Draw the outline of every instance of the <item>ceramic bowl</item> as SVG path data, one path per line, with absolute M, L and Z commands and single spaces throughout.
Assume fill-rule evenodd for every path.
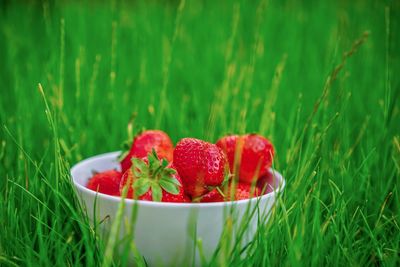
M 125 204 L 119 238 L 123 238 L 132 226 L 134 234 L 134 241 L 140 254 L 142 255 L 149 266 L 182 266 L 186 260 L 190 262 L 194 259 L 195 265 L 200 265 L 200 257 L 195 245 L 200 239 L 202 246 L 202 255 L 206 258 L 210 258 L 218 246 L 221 236 L 226 228 L 228 217 L 232 223 L 231 232 L 234 236 L 239 236 L 237 232 L 241 223 L 248 223 L 241 239 L 241 244 L 245 245 L 253 239 L 259 223 L 266 223 L 277 196 L 283 189 L 285 185 L 284 179 L 280 173 L 271 169 L 274 178 L 272 191 L 257 198 L 237 201 L 212 203 L 168 203 L 144 201 L 125 199 Z M 85 187 L 94 170 L 100 172 L 112 169 L 120 169 L 117 158 L 121 152 L 113 152 L 95 156 L 84 160 L 72 167 L 71 172 L 73 182 L 82 205 L 93 223 L 103 221 L 100 225 L 104 234 L 109 233 L 112 223 L 115 219 L 116 214 L 122 198 L 95 192 Z M 133 210 L 137 211 L 135 223 L 129 224 Z

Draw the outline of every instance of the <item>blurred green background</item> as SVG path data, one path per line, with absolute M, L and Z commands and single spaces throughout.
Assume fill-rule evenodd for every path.
M 91 155 L 118 150 L 127 136 L 127 122 L 135 114 L 134 130 L 158 128 L 169 133 L 174 142 L 187 135 L 213 142 L 225 133 L 259 132 L 272 140 L 278 153 L 274 165 L 288 180 L 281 208 L 257 238 L 256 245 L 243 252 L 248 257 L 221 255 L 217 265 L 306 265 L 376 265 L 395 266 L 399 264 L 399 235 L 400 89 L 400 21 L 400 1 L 110 1 L 4 1 L 0 6 L 0 193 L 0 265 L 46 266 L 63 265 L 97 265 L 103 262 L 103 248 L 81 214 L 70 212 L 78 209 L 69 180 L 69 166 Z M 38 82 L 42 85 L 49 107 L 47 115 L 43 96 L 38 89 Z M 67 243 L 60 236 L 71 237 Z

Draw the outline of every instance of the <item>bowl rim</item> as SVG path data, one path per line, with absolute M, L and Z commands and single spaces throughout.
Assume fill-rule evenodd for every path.
M 270 169 L 273 173 L 279 180 L 279 186 L 272 191 L 268 193 L 261 196 L 243 200 L 228 201 L 222 202 L 194 203 L 193 202 L 189 203 L 160 202 L 147 201 L 141 200 L 129 199 L 125 198 L 125 204 L 129 205 L 136 204 L 143 206 L 162 207 L 176 208 L 187 207 L 219 207 L 237 205 L 243 205 L 263 200 L 271 197 L 277 194 L 282 193 L 285 187 L 286 183 L 283 175 L 271 167 Z M 114 196 L 94 191 L 90 189 L 78 182 L 74 173 L 84 164 L 88 164 L 97 160 L 107 158 L 116 158 L 120 155 L 121 151 L 115 151 L 95 155 L 78 162 L 73 165 L 70 170 L 70 176 L 75 188 L 85 194 L 90 196 L 94 198 L 101 199 L 112 202 L 119 202 L 123 199 L 119 196 Z

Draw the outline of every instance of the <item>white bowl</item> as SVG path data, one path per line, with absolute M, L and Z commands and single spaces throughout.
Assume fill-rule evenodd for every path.
M 223 231 L 226 227 L 228 217 L 233 218 L 232 234 L 236 236 L 241 222 L 249 222 L 241 241 L 243 246 L 252 240 L 257 230 L 258 222 L 266 223 L 278 193 L 282 191 L 285 185 L 285 181 L 281 174 L 271 169 L 275 179 L 275 190 L 258 198 L 228 202 L 206 203 L 165 203 L 125 199 L 125 207 L 120 234 L 120 239 L 125 236 L 129 227 L 134 227 L 134 241 L 139 251 L 149 265 L 154 266 L 164 265 L 179 266 L 192 260 L 194 255 L 195 265 L 200 265 L 200 258 L 193 239 L 202 241 L 203 255 L 209 260 L 218 246 Z M 117 158 L 121 152 L 113 152 L 95 156 L 82 161 L 72 167 L 71 171 L 73 182 L 76 188 L 78 195 L 92 222 L 98 222 L 107 218 L 106 222 L 101 224 L 103 231 L 108 234 L 122 198 L 94 192 L 85 187 L 94 170 L 98 172 L 113 169 L 120 169 Z M 134 206 L 137 210 L 136 222 L 130 225 L 129 223 Z

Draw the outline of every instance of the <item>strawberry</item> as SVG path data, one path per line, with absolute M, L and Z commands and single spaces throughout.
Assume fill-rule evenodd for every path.
M 109 170 L 99 173 L 95 174 L 88 182 L 87 187 L 89 189 L 103 193 L 108 195 L 119 196 L 119 186 L 122 174 L 122 173 L 119 172 L 115 170 Z
M 168 163 L 165 159 L 160 160 L 154 149 L 153 152 L 148 155 L 148 158 L 141 159 L 137 158 L 132 158 L 132 167 L 125 172 L 121 180 L 119 189 L 122 196 L 127 185 L 128 187 L 127 198 L 136 198 L 140 200 L 164 202 L 187 202 L 188 200 L 184 193 L 182 186 L 181 187 L 182 182 L 178 174 L 172 165 Z
M 248 134 L 243 136 L 233 135 L 223 137 L 217 141 L 216 145 L 222 149 L 226 153 L 229 163 L 230 169 L 232 173 L 236 172 L 241 182 L 253 183 L 253 181 L 266 174 L 271 165 L 274 154 L 274 148 L 270 141 L 264 137 L 256 134 Z
M 192 201 L 190 197 L 185 194 L 183 200 L 184 203 L 191 203 Z
M 123 173 L 132 166 L 131 157 L 141 158 L 146 157 L 154 149 L 159 157 L 168 161 L 172 161 L 173 155 L 173 144 L 169 136 L 165 132 L 158 130 L 148 130 L 143 132 L 135 137 L 129 151 L 121 156 L 123 158 L 121 162 L 121 167 Z
M 275 178 L 272 172 L 270 171 L 269 170 L 266 174 L 259 178 L 257 182 L 257 186 L 262 194 L 267 194 L 273 191 L 275 191 L 274 190 L 276 183 Z
M 216 188 L 204 195 L 200 198 L 200 202 L 217 202 L 230 201 L 231 199 L 231 194 L 235 193 L 234 194 L 234 196 L 233 200 L 241 200 L 248 199 L 254 197 L 256 197 L 260 195 L 260 191 L 258 187 L 252 187 L 250 184 L 246 183 L 239 182 L 236 186 L 235 191 L 231 191 L 233 183 L 230 183 L 228 187 L 226 187 L 223 191 L 218 188 Z
M 209 191 L 208 186 L 219 186 L 224 180 L 224 174 L 227 161 L 225 156 L 221 149 L 215 145 L 195 138 L 183 138 L 177 143 L 173 156 L 173 160 L 175 167 L 182 179 L 184 190 L 190 197 L 197 197 L 202 195 Z

